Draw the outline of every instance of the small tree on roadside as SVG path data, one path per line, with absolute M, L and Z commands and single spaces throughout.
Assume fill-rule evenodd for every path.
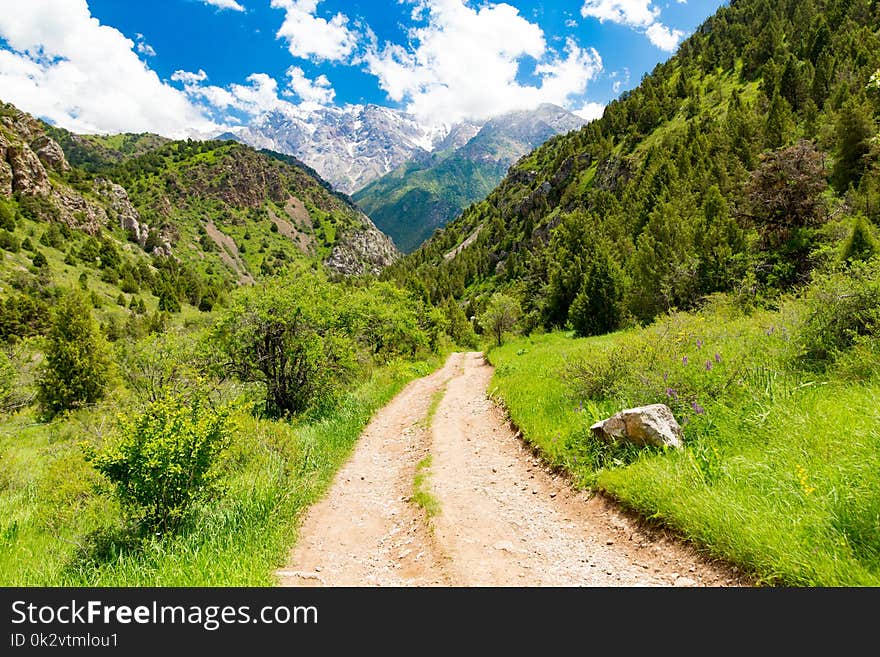
M 55 310 L 38 383 L 40 404 L 47 416 L 51 417 L 61 412 L 97 402 L 103 397 L 108 383 L 110 363 L 107 357 L 107 348 L 101 336 L 99 327 L 91 315 L 87 298 L 80 291 L 71 291 L 61 297 Z
M 483 330 L 493 336 L 498 346 L 503 345 L 503 335 L 515 326 L 521 314 L 521 307 L 517 300 L 505 294 L 499 292 L 492 295 L 486 310 L 479 316 L 479 323 Z

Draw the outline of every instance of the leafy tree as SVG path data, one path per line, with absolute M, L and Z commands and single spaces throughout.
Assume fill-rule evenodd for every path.
M 699 281 L 697 276 L 699 261 L 694 248 L 694 230 L 696 209 L 692 207 L 693 199 L 687 195 L 680 195 L 662 204 L 651 214 L 647 225 L 638 239 L 632 261 L 632 283 L 628 304 L 633 314 L 640 320 L 649 321 L 659 313 L 675 308 L 685 309 L 691 306 L 696 299 Z
M 778 148 L 787 144 L 791 141 L 790 137 L 794 130 L 795 124 L 792 115 L 791 107 L 786 99 L 777 92 L 773 94 L 767 116 L 765 127 L 765 143 L 770 148 Z
M 607 245 L 598 245 L 592 255 L 581 284 L 581 288 L 569 309 L 569 320 L 577 335 L 584 336 L 599 335 L 610 332 L 620 327 L 624 316 L 623 300 L 625 289 L 624 272 L 611 256 Z
M 492 296 L 485 310 L 480 316 L 478 321 L 482 329 L 494 337 L 497 345 L 502 346 L 504 334 L 515 326 L 521 314 L 521 308 L 519 303 L 516 299 L 501 292 L 496 292 Z
M 333 297 L 329 284 L 316 272 L 300 269 L 285 279 L 276 278 L 240 292 L 215 328 L 211 341 L 218 346 L 225 361 L 224 368 L 245 382 L 258 382 L 265 386 L 265 413 L 272 418 L 299 414 L 313 406 L 331 403 L 337 388 L 352 377 L 356 368 L 353 342 L 334 326 L 338 313 L 339 300 Z
M 451 297 L 447 297 L 442 308 L 448 322 L 448 332 L 454 343 L 457 345 L 468 348 L 476 349 L 478 345 L 478 341 L 476 333 L 471 322 L 460 305 Z
M 104 396 L 109 378 L 110 363 L 106 356 L 107 349 L 101 337 L 99 329 L 89 310 L 89 301 L 79 291 L 70 291 L 61 297 L 54 311 L 45 356 L 38 383 L 40 403 L 45 413 L 51 417 L 61 412 L 97 402 Z
M 790 237 L 793 229 L 820 224 L 826 217 L 826 207 L 821 195 L 827 187 L 821 153 L 808 141 L 802 140 L 794 145 L 767 153 L 762 157 L 747 186 L 748 201 L 751 208 L 751 218 L 762 233 L 770 246 L 777 246 Z
M 876 239 L 872 233 L 869 223 L 863 215 L 857 215 L 854 220 L 852 229 L 848 238 L 844 243 L 842 256 L 844 261 L 848 262 L 857 261 L 866 261 L 878 253 L 878 244 Z
M 40 269 L 48 267 L 48 261 L 43 253 L 39 251 L 36 251 L 32 259 L 32 263 L 35 268 Z

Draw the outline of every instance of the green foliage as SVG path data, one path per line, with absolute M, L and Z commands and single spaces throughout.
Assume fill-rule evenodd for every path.
M 515 326 L 521 315 L 521 308 L 519 303 L 515 298 L 496 291 L 491 297 L 486 308 L 478 319 L 479 323 L 483 330 L 492 336 L 499 347 L 503 344 L 504 335 Z
M 170 395 L 156 400 L 142 413 L 132 418 L 120 417 L 117 435 L 99 450 L 87 448 L 87 458 L 99 472 L 109 479 L 127 517 L 152 532 L 165 533 L 175 531 L 187 517 L 195 504 L 207 498 L 218 475 L 217 463 L 219 454 L 228 446 L 231 434 L 229 408 L 214 409 L 199 397 L 181 398 Z
M 22 294 L 15 294 L 0 300 L 0 340 L 11 342 L 31 336 L 42 334 L 50 325 L 50 311 L 48 303 L 41 298 Z
M 590 264 L 584 273 L 580 290 L 570 306 L 568 317 L 570 323 L 578 336 L 602 335 L 620 328 L 624 320 L 623 298 L 626 291 L 626 281 L 622 269 L 611 256 L 607 246 L 599 244 L 592 256 Z
M 851 97 L 841 110 L 835 124 L 836 158 L 832 175 L 833 184 L 841 194 L 851 186 L 857 187 L 867 168 L 868 162 L 867 157 L 871 149 L 871 140 L 876 134 L 869 109 Z
M 873 234 L 872 227 L 864 215 L 859 214 L 854 218 L 851 233 L 843 245 L 842 254 L 843 261 L 847 262 L 851 262 L 856 260 L 865 261 L 869 260 L 880 252 L 877 239 Z
M 355 374 L 356 366 L 354 342 L 334 325 L 338 314 L 338 304 L 326 279 L 314 271 L 301 269 L 290 273 L 287 279 L 272 279 L 235 295 L 229 308 L 217 322 L 212 339 L 227 361 L 231 372 L 244 381 L 262 383 L 266 390 L 264 410 L 269 417 L 282 417 L 301 413 L 313 406 L 326 406 L 332 402 L 339 388 Z
M 48 262 L 45 256 L 41 251 L 37 251 L 32 258 L 32 264 L 34 268 L 40 269 L 48 267 Z
M 849 270 L 845 272 L 835 272 L 817 277 L 815 282 L 808 290 L 803 320 L 798 329 L 797 342 L 799 349 L 797 356 L 798 362 L 811 369 L 824 370 L 857 344 L 867 345 L 866 340 L 877 341 L 880 337 L 880 261 L 876 258 L 869 262 L 853 262 Z M 869 363 L 871 367 L 880 366 L 880 362 L 875 359 Z
M 39 401 L 44 412 L 48 417 L 86 405 L 93 404 L 103 398 L 108 382 L 111 364 L 107 355 L 108 349 L 101 337 L 99 329 L 89 310 L 89 303 L 79 291 L 69 291 L 60 298 L 53 312 L 52 324 L 48 334 L 45 352 L 45 363 L 41 369 L 39 381 Z
M 448 297 L 445 301 L 442 307 L 442 311 L 445 315 L 447 322 L 447 329 L 448 334 L 455 344 L 464 348 L 475 349 L 478 347 L 478 337 L 474 329 L 473 323 L 469 319 L 462 308 L 452 297 Z

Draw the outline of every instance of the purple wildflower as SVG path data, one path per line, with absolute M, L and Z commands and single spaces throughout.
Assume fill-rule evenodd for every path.
M 711 371 L 712 367 L 712 362 L 711 360 L 707 360 L 705 364 L 705 367 L 707 371 Z
M 721 357 L 720 353 L 716 353 L 714 357 L 716 363 L 721 363 Z
M 698 338 L 696 341 L 696 345 L 698 349 L 702 348 L 703 344 L 702 340 Z
M 694 400 L 691 404 L 691 405 L 696 414 L 700 415 L 705 413 L 705 409 L 695 401 Z
M 664 372 L 663 377 L 664 383 L 668 382 L 668 373 Z
M 688 357 L 686 356 L 685 355 L 682 359 L 683 365 L 687 365 L 688 363 Z
M 676 390 L 672 388 L 666 388 L 666 396 L 672 398 L 677 401 L 678 399 L 678 394 Z

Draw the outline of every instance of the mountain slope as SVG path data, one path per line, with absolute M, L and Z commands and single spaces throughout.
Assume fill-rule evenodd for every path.
M 513 112 L 488 121 L 473 136 L 458 147 L 452 144 L 429 155 L 416 158 L 356 192 L 352 198 L 395 243 L 403 252 L 410 252 L 422 243 L 438 228 L 444 226 L 470 204 L 483 198 L 502 180 L 509 167 L 518 159 L 553 136 L 579 128 L 585 121 L 559 107 L 545 104 L 532 111 Z
M 569 135 L 554 137 L 518 162 L 486 200 L 473 205 L 411 255 L 389 269 L 386 274 L 438 301 L 452 295 L 468 304 L 467 315 L 477 314 L 494 291 L 504 290 L 522 300 L 526 327 L 572 327 L 585 334 L 603 332 L 634 321 L 647 321 L 665 310 L 695 307 L 708 293 L 738 290 L 745 300 L 767 298 L 805 282 L 813 268 L 833 262 L 863 213 L 870 231 L 876 232 L 880 174 L 878 170 L 877 123 L 880 106 L 877 71 L 880 65 L 880 4 L 831 0 L 811 2 L 740 0 L 722 8 L 635 89 L 609 105 L 602 118 Z
M 185 304 L 208 311 L 234 286 L 251 283 L 294 260 L 307 260 L 342 275 L 376 273 L 399 255 L 391 242 L 353 203 L 283 155 L 259 152 L 235 142 L 171 142 L 152 135 L 82 136 L 53 128 L 8 104 L 0 104 L 0 279 L 0 287 L 13 314 L 0 313 L 0 333 L 26 336 L 33 321 L 35 332 L 59 287 L 79 286 L 89 290 L 102 320 L 127 321 L 158 310 L 176 312 Z

